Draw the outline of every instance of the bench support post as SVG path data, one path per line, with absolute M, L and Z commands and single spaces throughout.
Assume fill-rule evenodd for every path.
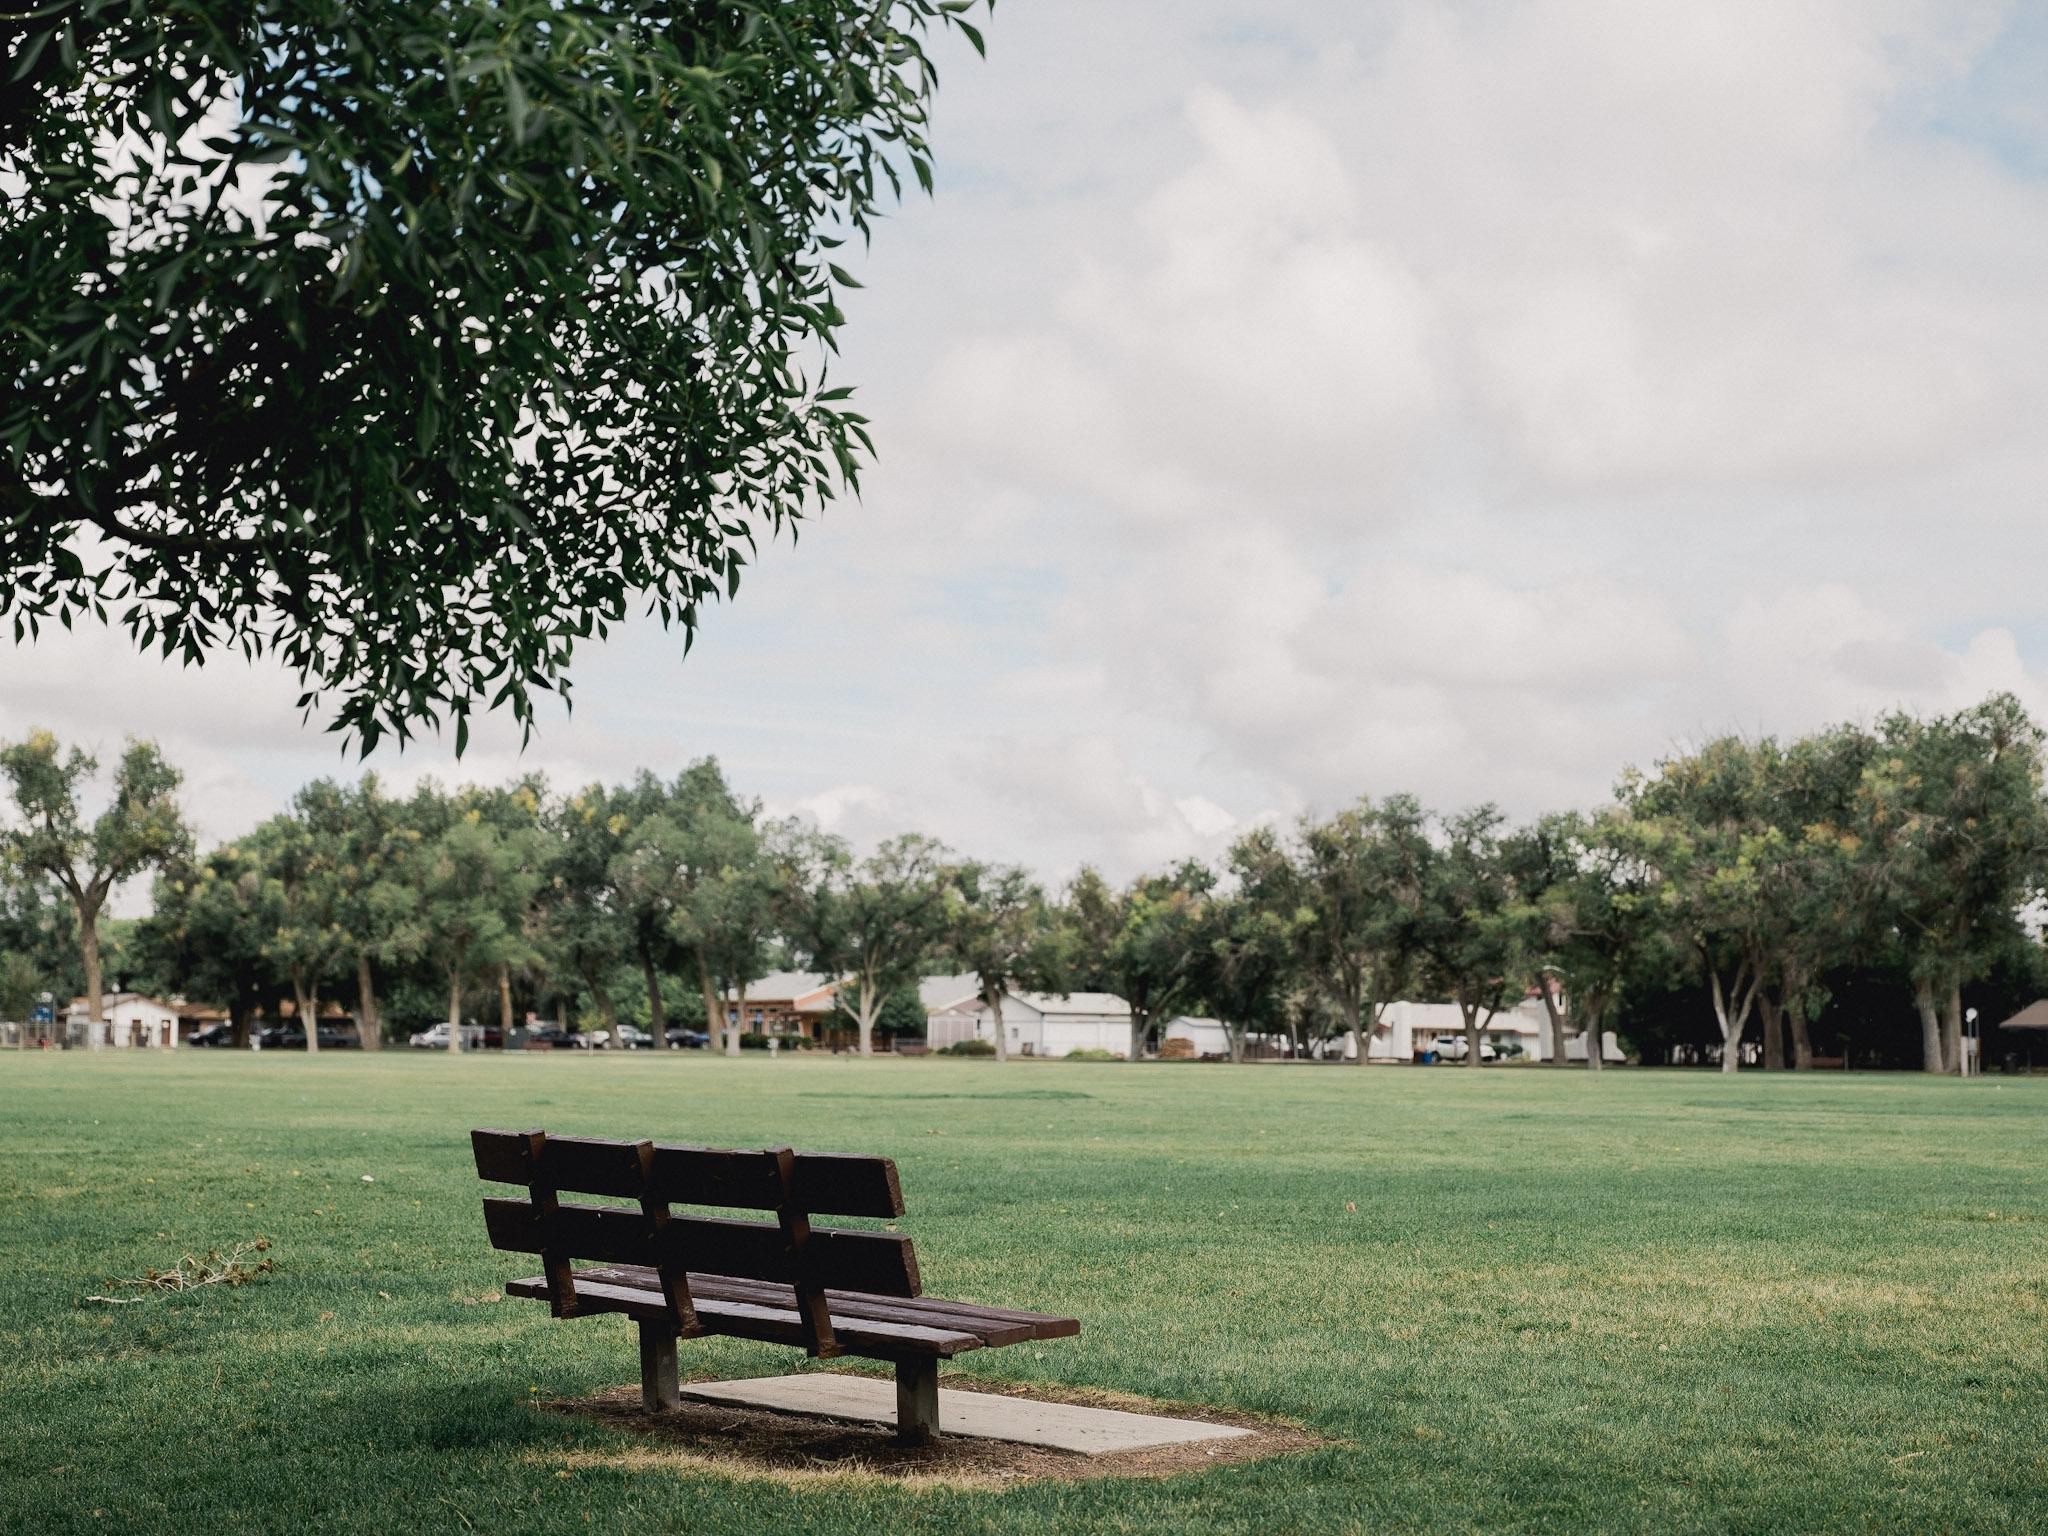
M 939 1438 L 938 1361 L 934 1356 L 903 1358 L 896 1364 L 897 1440 L 905 1445 L 927 1445 Z
M 658 1323 L 644 1321 L 639 1324 L 643 1408 L 650 1413 L 678 1408 L 680 1404 L 677 1359 L 677 1334 L 673 1329 Z

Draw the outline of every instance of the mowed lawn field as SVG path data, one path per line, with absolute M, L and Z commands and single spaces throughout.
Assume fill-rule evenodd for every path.
M 0 1531 L 985 1532 L 2048 1531 L 2048 1080 L 1563 1072 L 657 1057 L 0 1055 Z M 531 1405 L 637 1379 L 631 1327 L 615 1317 L 555 1323 L 536 1302 L 475 1300 L 533 1265 L 485 1245 L 466 1131 L 538 1124 L 560 1132 L 882 1153 L 897 1159 L 930 1292 L 1079 1314 L 1081 1337 L 965 1356 L 960 1374 L 1074 1384 L 1289 1417 L 1331 1439 L 1323 1450 L 1167 1480 L 1032 1484 L 1003 1491 L 896 1484 L 859 1474 L 792 1482 L 606 1461 L 626 1437 Z M 180 1255 L 261 1237 L 279 1267 L 263 1280 L 109 1308 L 82 1299 Z M 684 1368 L 729 1376 L 795 1368 L 797 1353 L 726 1340 L 684 1343 Z

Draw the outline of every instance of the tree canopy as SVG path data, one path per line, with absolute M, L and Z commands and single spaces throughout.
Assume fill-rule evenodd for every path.
M 45 620 L 119 616 L 139 646 L 196 662 L 220 647 L 280 657 L 361 746 L 452 717 L 459 750 L 473 709 L 505 706 L 530 727 L 536 691 L 565 690 L 572 647 L 645 602 L 691 634 L 703 602 L 734 591 L 753 544 L 855 482 L 870 436 L 826 371 L 851 278 L 832 258 L 909 178 L 931 188 L 926 109 L 937 77 L 925 47 L 935 28 L 959 27 L 979 49 L 968 0 L 719 0 L 703 5 L 485 0 L 254 0 L 68 1 L 23 12 L 0 66 L 0 510 L 0 606 L 21 638 Z
M 102 1017 L 101 915 L 114 888 L 145 870 L 173 865 L 189 855 L 192 841 L 176 797 L 181 778 L 152 743 L 129 741 L 114 772 L 108 806 L 88 823 L 80 808 L 80 796 L 98 769 L 98 758 L 74 746 L 67 754 L 52 733 L 37 730 L 22 741 L 0 747 L 0 772 L 8 780 L 18 818 L 17 826 L 0 833 L 0 845 L 20 868 L 47 878 L 70 900 L 76 919 L 88 1015 L 96 1026 Z

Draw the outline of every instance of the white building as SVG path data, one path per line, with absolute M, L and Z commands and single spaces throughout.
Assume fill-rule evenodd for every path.
M 104 994 L 102 1001 L 103 1022 L 97 1027 L 97 1041 L 89 1036 L 88 1000 L 82 996 L 73 1000 L 65 1011 L 64 1024 L 69 1037 L 86 1045 L 98 1044 L 124 1048 L 132 1046 L 166 1048 L 176 1047 L 178 1030 L 178 1011 L 168 1004 L 142 994 L 125 992 Z
M 1603 1038 L 1602 1061 L 1608 1063 L 1622 1063 L 1628 1059 L 1620 1048 L 1614 1031 L 1604 1031 Z M 1574 1036 L 1565 1042 L 1565 1056 L 1567 1061 L 1585 1062 L 1586 1058 L 1586 1043 L 1583 1036 Z
M 1433 1052 L 1441 1054 L 1448 1044 L 1451 1050 L 1463 1052 L 1464 1018 L 1456 1003 L 1391 1003 L 1383 1017 L 1383 1031 L 1371 1041 L 1367 1058 L 1413 1061 Z M 1541 1003 L 1531 1000 L 1496 1014 L 1481 1026 L 1482 1056 L 1490 1048 L 1496 1057 L 1536 1059 L 1543 1022 Z
M 1165 1027 L 1162 1039 L 1168 1041 L 1187 1040 L 1192 1057 L 1215 1059 L 1229 1055 L 1229 1033 L 1225 1026 L 1216 1019 L 1183 1016 L 1173 1020 Z
M 1197 1059 L 1228 1059 L 1231 1053 L 1230 1032 L 1222 1021 L 1206 1017 L 1182 1016 L 1171 1021 L 1163 1032 L 1162 1041 L 1186 1041 L 1188 1055 Z M 1285 1035 L 1247 1034 L 1245 1042 L 1246 1054 L 1269 1057 L 1291 1055 L 1292 1041 Z M 1162 1043 L 1161 1056 L 1177 1054 L 1166 1050 Z
M 1003 1023 L 1011 1055 L 1062 1057 L 1077 1049 L 1106 1050 L 1120 1057 L 1129 1055 L 1130 1011 L 1123 999 L 1111 993 L 1077 992 L 1067 996 L 1028 992 L 1006 994 L 1003 1001 Z M 982 1002 L 969 977 L 967 996 L 928 1013 L 928 1044 L 933 1051 L 973 1037 L 994 1043 L 994 1015 Z M 946 988 L 925 991 L 927 1005 Z M 943 978 L 934 981 L 957 982 L 960 978 Z
M 1129 1053 L 1130 1008 L 1115 994 L 1077 992 L 1066 998 L 1040 993 L 1006 993 L 1002 1019 L 1012 1055 L 1061 1057 L 1076 1049 L 1106 1050 L 1125 1058 Z M 1464 1052 L 1464 1019 L 1456 1003 L 1402 1002 L 1389 1005 L 1368 1048 L 1368 1061 L 1416 1062 L 1433 1053 L 1458 1057 Z M 972 1037 L 994 1042 L 994 1018 L 981 1000 L 973 976 L 926 978 L 920 990 L 928 1011 L 928 1043 L 934 1051 Z M 1548 1060 L 1542 1049 L 1546 1023 L 1541 1001 L 1531 998 L 1492 1016 L 1480 1028 L 1483 1060 Z M 1191 1056 L 1224 1060 L 1230 1053 L 1229 1032 L 1220 1020 L 1180 1016 L 1165 1026 L 1163 1040 L 1186 1040 Z M 1248 1036 L 1248 1055 L 1270 1057 L 1289 1055 L 1292 1043 L 1282 1036 Z M 1324 1059 L 1356 1059 L 1349 1035 L 1326 1042 Z M 1626 1059 L 1611 1031 L 1605 1035 L 1603 1060 L 1617 1063 Z M 1567 1060 L 1585 1061 L 1583 1040 L 1567 1041 Z
M 1414 1062 L 1432 1053 L 1462 1054 L 1464 1047 L 1463 1017 L 1456 1004 L 1402 1002 L 1391 1003 L 1382 1016 L 1381 1028 L 1368 1044 L 1368 1061 Z M 1537 1059 L 1542 1019 L 1539 1003 L 1533 1002 L 1495 1015 L 1481 1027 L 1482 1059 Z M 1200 1058 L 1220 1059 L 1229 1057 L 1229 1034 L 1223 1022 L 1208 1018 L 1184 1017 L 1173 1020 L 1164 1031 L 1165 1040 L 1187 1040 L 1190 1054 Z M 1270 1056 L 1291 1054 L 1292 1045 L 1284 1036 L 1248 1036 L 1247 1053 Z M 1325 1059 L 1355 1059 L 1356 1051 L 1348 1035 L 1326 1041 L 1323 1050 Z
M 920 998 L 928 1016 L 947 1013 L 962 1007 L 978 1007 L 980 1000 L 979 979 L 972 973 L 924 978 L 919 985 Z
M 1389 1005 L 1383 1017 L 1381 1030 L 1369 1043 L 1368 1061 L 1417 1061 L 1432 1053 L 1462 1057 L 1465 1048 L 1463 1016 L 1455 1003 L 1419 1003 L 1403 1001 Z M 1482 1059 L 1547 1061 L 1545 1013 L 1540 999 L 1530 998 L 1489 1018 L 1481 1027 Z M 1626 1059 L 1611 1031 L 1606 1033 L 1602 1060 L 1619 1063 Z M 1576 1038 L 1566 1042 L 1566 1060 L 1585 1061 L 1584 1042 Z M 1356 1055 L 1347 1037 L 1342 1043 L 1342 1052 L 1348 1060 Z

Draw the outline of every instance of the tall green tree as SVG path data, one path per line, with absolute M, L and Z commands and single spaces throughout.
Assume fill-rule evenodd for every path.
M 143 940 L 189 997 L 227 1008 L 235 1044 L 247 1047 L 253 1022 L 283 979 L 266 938 L 278 926 L 277 888 L 266 879 L 261 855 L 246 838 L 214 848 L 187 867 L 176 867 L 159 876 L 155 884 L 152 911 L 143 928 Z
M 1225 1029 L 1231 1060 L 1242 1062 L 1247 1034 L 1276 1032 L 1284 1027 L 1291 988 L 1299 966 L 1300 952 L 1296 932 L 1299 916 L 1247 889 L 1242 879 L 1238 892 L 1210 896 L 1203 904 L 1197 924 L 1200 941 L 1196 952 L 1192 990 Z
M 1292 873 L 1299 920 L 1293 925 L 1304 977 L 1324 992 L 1338 1013 L 1362 1066 L 1386 1009 L 1413 981 L 1421 957 L 1423 902 L 1432 854 L 1423 808 L 1412 796 L 1392 795 L 1377 803 L 1368 798 L 1324 821 L 1303 818 L 1290 853 L 1275 842 L 1269 859 L 1284 858 Z
M 19 1041 L 25 1045 L 29 1032 L 25 1025 L 48 992 L 54 1008 L 57 999 L 73 996 L 80 952 L 75 935 L 75 918 L 69 903 L 57 895 L 48 877 L 22 867 L 12 850 L 0 846 L 0 975 L 0 1018 L 24 1025 Z
M 615 810 L 605 786 L 592 784 L 549 807 L 546 818 L 545 857 L 537 899 L 537 939 L 558 979 L 573 977 L 590 999 L 605 1029 L 616 1033 L 619 1013 L 610 986 L 611 973 L 628 955 L 627 917 L 618 909 L 611 869 L 622 850 L 622 835 L 631 823 L 625 813 Z
M 1071 933 L 1075 973 L 1081 984 L 1122 997 L 1130 1012 L 1130 1060 L 1142 1060 L 1155 1032 L 1167 1025 L 1175 1011 L 1193 1005 L 1199 994 L 1199 969 L 1205 937 L 1203 920 L 1206 903 L 1217 881 L 1214 872 L 1195 859 L 1168 870 L 1140 876 L 1120 891 L 1111 887 L 1092 867 L 1083 867 L 1069 888 L 1062 918 Z
M 1524 929 L 1517 916 L 1516 895 L 1502 841 L 1503 818 L 1495 806 L 1484 805 L 1444 819 L 1439 846 L 1425 866 L 1418 937 L 1426 985 L 1449 996 L 1459 1008 L 1466 1042 L 1466 1066 L 1476 1068 L 1482 1064 L 1481 1033 L 1493 1017 L 1522 999 L 1528 978 L 1523 949 Z
M 777 937 L 793 911 L 794 892 L 802 887 L 810 844 L 794 820 L 763 821 L 758 804 L 739 805 L 739 814 L 708 829 L 724 848 L 698 889 L 689 908 L 690 937 L 709 974 L 716 978 L 719 994 L 733 997 L 733 1009 L 725 1024 L 725 1051 L 737 1056 L 745 1027 L 747 988 L 773 968 Z
M 1789 1028 L 1792 1067 L 1809 1070 L 1814 1056 L 1810 1028 L 1828 999 L 1822 978 L 1829 968 L 1850 962 L 1866 943 L 1871 913 L 1859 877 L 1859 839 L 1854 829 L 1857 790 L 1876 744 L 1868 731 L 1845 724 L 1797 740 L 1784 747 L 1768 784 L 1764 814 L 1776 835 L 1761 846 L 1757 856 L 1766 908 L 1767 978 L 1759 999 L 1767 1068 L 1783 1063 L 1782 1032 Z
M 1591 817 L 1564 815 L 1545 819 L 1543 836 L 1562 860 L 1567 873 L 1534 893 L 1526 929 L 1538 973 L 1563 987 L 1564 1008 L 1585 1044 L 1587 1068 L 1596 1072 L 1604 1068 L 1604 1036 L 1618 1003 L 1632 985 L 1640 985 L 1647 975 L 1669 974 L 1671 955 L 1655 906 L 1652 876 L 1616 809 Z M 1558 1031 L 1555 1060 L 1564 1060 L 1563 1030 Z
M 1068 985 L 1067 927 L 1059 923 L 1042 887 L 1020 867 L 968 861 L 956 867 L 947 896 L 943 949 L 950 961 L 975 977 L 982 1004 L 992 1013 L 997 1061 L 1008 1060 L 1008 1043 L 1003 1012 L 1004 1000 L 1012 990 L 1061 991 Z
M 1538 994 L 1544 1013 L 1538 1055 L 1548 1065 L 1562 1068 L 1567 1062 L 1565 1045 L 1573 1025 L 1557 958 L 1558 912 L 1579 872 L 1582 818 L 1572 813 L 1552 813 L 1505 834 L 1498 846 L 1516 897 L 1511 912 L 1529 982 Z
M 72 921 L 67 907 L 52 895 L 47 878 L 23 869 L 9 850 L 0 849 L 0 1019 L 18 1025 L 17 1045 L 26 1048 L 31 1034 L 30 1019 L 47 993 L 54 1004 L 59 993 L 69 997 L 68 979 L 76 964 L 77 946 L 71 935 Z
M 798 947 L 818 969 L 854 984 L 839 993 L 840 1006 L 854 1019 L 860 1055 L 871 1055 L 875 1024 L 890 993 L 916 984 L 929 960 L 943 948 L 953 876 L 948 852 L 941 843 L 914 833 L 884 841 L 872 856 L 858 860 L 838 839 L 820 839 L 812 872 L 795 912 Z
M 365 1050 L 381 1046 L 382 1026 L 376 975 L 378 968 L 402 962 L 417 947 L 417 892 L 410 875 L 409 856 L 417 841 L 404 829 L 397 804 L 385 795 L 376 774 L 365 774 L 354 786 L 323 779 L 303 787 L 293 799 L 293 812 L 333 867 L 332 911 L 341 934 L 342 968 L 353 972 L 358 1032 Z
M 113 774 L 109 804 L 90 824 L 84 820 L 79 798 L 99 766 L 96 758 L 75 747 L 66 753 L 52 733 L 37 730 L 20 742 L 0 748 L 0 769 L 10 784 L 17 820 L 0 838 L 19 867 L 51 878 L 72 902 L 80 945 L 91 1045 L 99 1048 L 104 1020 L 100 922 L 108 898 L 120 884 L 147 871 L 172 865 L 189 858 L 192 841 L 176 797 L 182 776 L 164 760 L 155 743 L 130 740 Z
M 843 325 L 835 247 L 868 232 L 904 176 L 930 190 L 928 38 L 948 25 L 980 38 L 953 0 L 730 0 L 566 6 L 554 0 L 385 0 L 374 6 L 69 0 L 18 10 L 0 113 L 0 212 L 0 610 L 23 627 L 120 610 L 137 646 L 196 661 L 217 648 L 277 654 L 362 745 L 452 716 L 460 750 L 471 710 L 504 706 L 530 724 L 535 694 L 565 689 L 573 644 L 621 620 L 635 599 L 691 632 L 705 601 L 733 592 L 754 543 L 852 484 L 871 446 L 864 420 L 819 367 Z
M 545 875 L 548 788 L 543 774 L 530 773 L 504 786 L 468 789 L 461 798 L 499 832 L 516 856 L 525 861 L 520 871 L 526 906 L 518 912 L 512 938 L 494 955 L 492 980 L 496 985 L 500 1031 L 508 1044 L 515 1026 L 514 973 L 525 983 L 533 981 L 545 956 L 540 943 L 542 889 Z
M 1780 754 L 1774 741 L 1751 742 L 1731 735 L 1661 762 L 1652 776 L 1625 778 L 1620 794 L 1627 810 L 1609 820 L 1609 832 L 1654 873 L 1649 901 L 1678 948 L 1705 978 L 1722 1041 L 1721 1066 L 1725 1074 L 1739 1071 L 1748 1023 L 1772 981 L 1771 907 L 1766 894 L 1766 866 L 1778 861 L 1783 832 L 1769 820 L 1772 792 L 1780 772 Z
M 267 890 L 263 907 L 270 919 L 262 936 L 267 953 L 290 981 L 297 1019 L 304 1028 L 307 1052 L 317 1053 L 319 1007 L 322 988 L 339 970 L 352 943 L 342 924 L 345 873 L 340 864 L 344 847 L 336 829 L 289 812 L 264 823 L 247 841 Z
M 774 883 L 762 869 L 756 806 L 743 802 L 732 790 L 714 758 L 692 763 L 667 786 L 645 772 L 613 798 L 631 818 L 611 867 L 611 880 L 649 991 L 652 1027 L 659 1036 L 666 1024 L 659 988 L 659 973 L 680 965 L 695 973 L 713 1037 L 731 1036 L 728 1049 L 737 1048 L 724 1017 L 722 981 L 728 968 L 751 969 L 752 955 L 732 938 L 736 922 L 751 932 L 765 914 Z M 741 981 L 765 974 L 765 963 Z M 742 898 L 760 897 L 750 911 Z
M 2012 915 L 2041 884 L 2048 857 L 2048 819 L 2042 797 L 2042 732 L 2015 697 L 2002 693 L 1971 709 L 1928 721 L 1897 713 L 1879 723 L 1876 748 L 1857 788 L 1857 815 L 1869 890 L 1879 924 L 1893 936 L 1904 958 L 1922 1027 L 1923 1068 L 1930 1073 L 1962 1070 L 1962 986 L 1980 972 Z
M 422 837 L 416 870 L 420 896 L 419 919 L 426 938 L 426 949 L 438 962 L 448 998 L 449 1051 L 460 1051 L 464 995 L 479 983 L 502 979 L 501 967 L 525 960 L 534 946 L 528 923 L 541 883 L 542 858 L 537 833 L 510 828 L 486 814 L 486 807 L 463 795 L 450 799 L 429 783 L 407 805 L 407 814 Z

